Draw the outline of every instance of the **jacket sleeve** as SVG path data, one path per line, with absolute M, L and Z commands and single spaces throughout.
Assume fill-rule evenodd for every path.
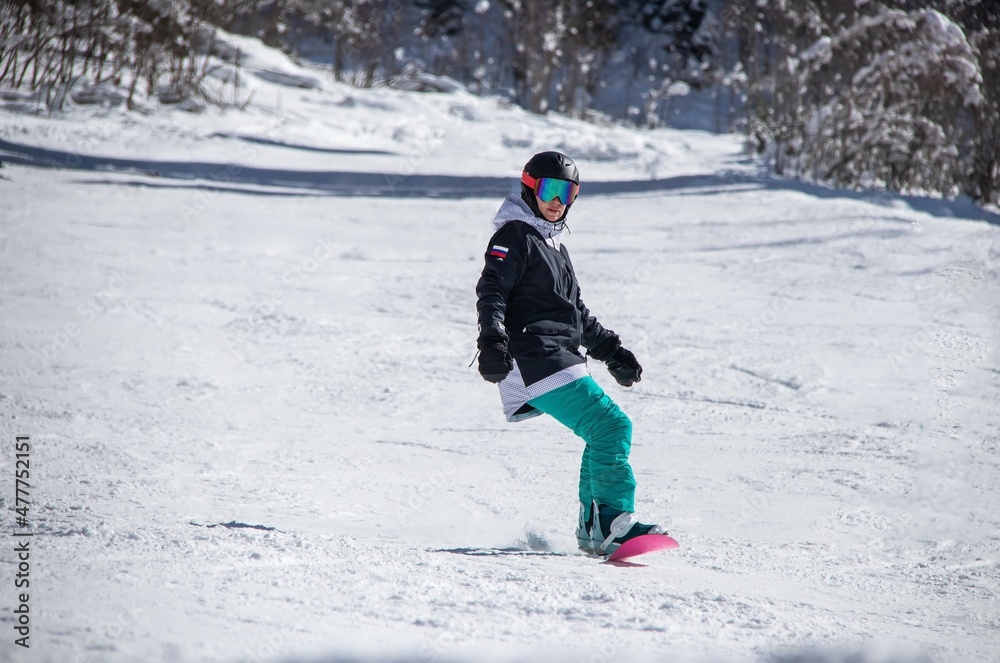
M 592 315 L 580 296 L 578 287 L 577 307 L 580 313 L 583 329 L 583 345 L 588 348 L 588 354 L 596 360 L 607 361 L 621 345 L 620 339 L 616 333 L 603 327 L 597 319 Z
M 520 281 L 525 269 L 527 246 L 527 240 L 509 224 L 499 230 L 490 241 L 485 254 L 485 265 L 476 287 L 478 324 L 480 337 L 498 337 L 508 341 L 508 335 L 505 324 L 507 302 L 511 291 Z

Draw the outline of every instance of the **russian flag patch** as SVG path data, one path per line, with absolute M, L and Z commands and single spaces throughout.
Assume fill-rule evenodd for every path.
M 498 245 L 492 245 L 489 255 L 498 258 L 502 260 L 507 257 L 508 252 L 509 248 Z

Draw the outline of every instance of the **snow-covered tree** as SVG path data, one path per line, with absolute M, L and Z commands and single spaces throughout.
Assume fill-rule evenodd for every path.
M 983 78 L 981 102 L 974 120 L 968 128 L 967 148 L 969 153 L 967 176 L 964 191 L 978 202 L 1000 205 L 1000 10 L 994 4 L 985 0 L 953 0 L 952 11 L 956 21 L 962 25 L 978 54 L 980 69 Z
M 619 3 L 618 15 L 621 26 L 621 45 L 628 53 L 627 60 L 632 66 L 630 88 L 638 88 L 642 108 L 636 107 L 638 121 L 648 126 L 658 126 L 669 108 L 671 99 L 685 94 L 693 88 L 701 88 L 711 84 L 720 78 L 721 71 L 713 62 L 717 54 L 721 34 L 720 25 L 706 0 L 626 0 Z
M 757 148 L 771 150 L 777 172 L 807 176 L 843 187 L 882 186 L 894 190 L 929 190 L 949 195 L 962 190 L 968 152 L 963 147 L 967 127 L 973 122 L 983 104 L 982 79 L 977 52 L 960 26 L 936 9 L 894 9 L 875 2 L 855 3 L 848 0 L 828 0 L 822 3 L 777 3 L 744 7 L 744 65 L 749 75 L 748 128 Z
M 324 36 L 331 45 L 332 68 L 335 79 L 366 87 L 388 80 L 397 66 L 395 59 L 403 25 L 403 10 L 407 3 L 400 0 L 281 0 L 283 33 L 292 26 L 296 26 L 293 39 L 299 39 L 311 31 Z M 293 53 L 297 45 L 294 40 L 281 39 L 280 46 Z
M 587 0 L 581 3 L 562 0 L 540 3 L 523 0 L 503 0 L 504 15 L 510 41 L 510 58 L 515 100 L 533 112 L 547 112 L 555 101 L 557 110 L 579 114 L 586 105 L 586 94 L 597 84 L 602 64 L 615 43 L 616 15 L 613 0 Z
M 959 146 L 963 116 L 973 112 L 981 102 L 980 85 L 982 81 L 975 53 L 960 27 L 936 10 L 888 10 L 848 26 L 831 36 L 823 35 L 799 57 L 787 59 L 791 87 L 787 92 L 793 113 L 776 143 L 776 158 L 786 167 L 844 187 L 877 183 L 893 190 L 918 189 L 954 193 L 963 177 Z M 835 82 L 823 76 L 823 69 L 834 59 L 849 73 Z

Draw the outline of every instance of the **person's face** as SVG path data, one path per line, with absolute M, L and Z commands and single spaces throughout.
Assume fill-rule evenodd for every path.
M 554 198 L 548 202 L 544 202 L 536 194 L 536 201 L 539 209 L 548 222 L 557 222 L 562 216 L 565 210 L 566 206 L 560 202 L 559 198 Z

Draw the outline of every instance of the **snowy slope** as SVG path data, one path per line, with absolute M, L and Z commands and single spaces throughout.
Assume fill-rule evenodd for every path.
M 78 106 L 52 119 L 0 109 L 0 416 L 5 524 L 14 527 L 14 436 L 31 435 L 31 650 L 13 645 L 15 552 L 3 545 L 0 661 L 317 661 L 352 655 L 362 660 L 845 660 L 995 661 L 1000 657 L 998 448 L 1000 424 L 1000 219 L 989 213 L 942 201 L 836 191 L 770 178 L 741 154 L 736 138 L 667 130 L 644 132 L 528 115 L 491 98 L 346 88 L 244 40 L 262 76 L 247 75 L 255 97 L 247 112 L 148 113 Z M 633 350 L 645 368 L 641 384 L 620 389 L 599 364 L 590 369 L 634 420 L 639 515 L 665 522 L 683 547 L 621 569 L 573 553 L 579 442 L 551 419 L 505 424 L 495 389 L 467 367 L 475 350 L 474 289 L 494 212 L 528 156 L 558 148 L 577 158 L 584 182 L 567 241 L 590 309 Z

